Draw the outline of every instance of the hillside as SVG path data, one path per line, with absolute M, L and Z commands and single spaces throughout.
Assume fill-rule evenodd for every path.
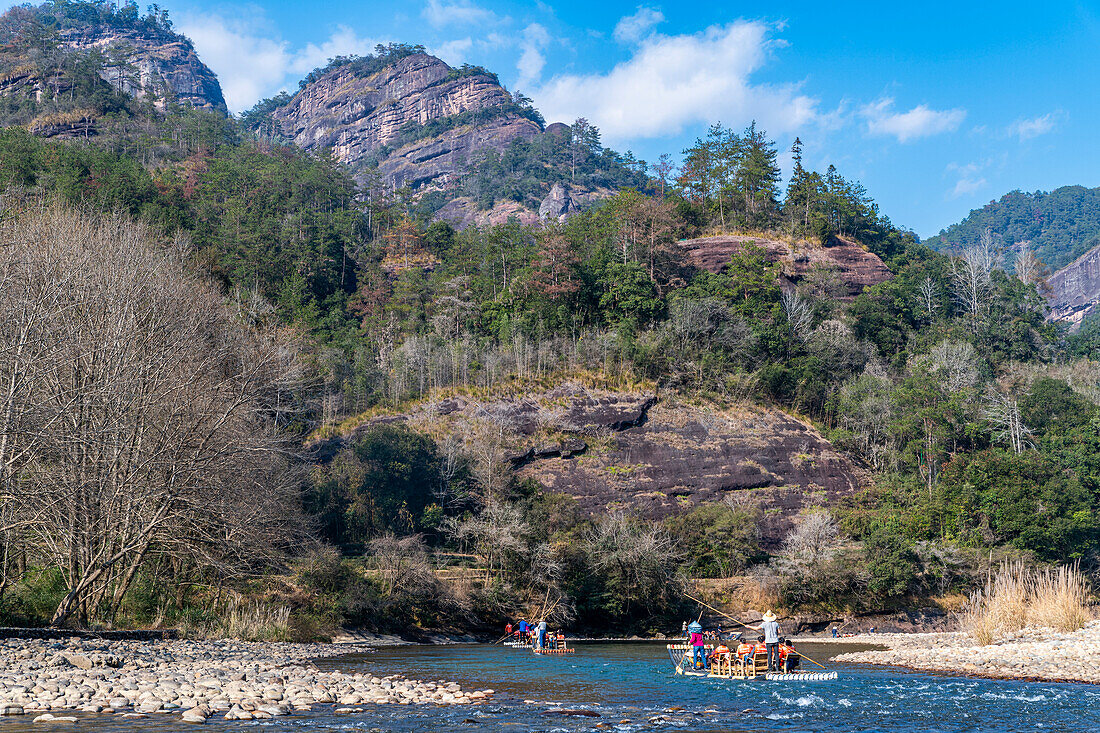
M 823 244 L 810 241 L 791 243 L 772 238 L 743 235 L 729 235 L 682 240 L 678 243 L 694 266 L 715 273 L 724 271 L 732 255 L 740 251 L 747 244 L 754 244 L 766 250 L 769 261 L 780 263 L 783 281 L 790 286 L 809 280 L 833 281 L 837 296 L 849 301 L 868 288 L 890 279 L 892 274 L 880 257 L 866 250 L 849 238 L 832 236 Z
M 0 17 L 0 121 L 5 126 L 22 125 L 42 136 L 87 137 L 97 134 L 101 121 L 133 118 L 144 114 L 143 110 L 164 111 L 173 105 L 228 113 L 217 77 L 197 56 L 189 39 L 175 33 L 165 11 L 156 10 L 140 17 L 136 5 L 116 6 L 104 3 L 55 3 L 38 6 L 17 6 Z
M 715 502 L 759 510 L 760 541 L 767 549 L 779 548 L 801 512 L 811 506 L 834 506 L 868 484 L 869 474 L 827 441 L 815 428 L 774 408 L 751 404 L 697 404 L 672 394 L 660 397 L 654 391 L 594 388 L 572 380 L 562 380 L 550 388 L 525 390 L 512 394 L 502 390 L 481 400 L 459 395 L 421 403 L 414 408 L 371 419 L 340 436 L 319 442 L 314 449 L 321 460 L 329 460 L 343 445 L 352 444 L 380 426 L 400 423 L 443 440 L 448 435 L 485 435 L 502 426 L 501 454 L 521 479 L 533 480 L 549 493 L 570 497 L 584 517 L 598 517 L 612 508 L 634 512 L 653 520 L 665 520 Z
M 1074 328 L 1093 311 L 1100 300 L 1100 188 L 1089 189 L 1082 186 L 1064 186 L 1049 192 L 1028 193 L 1013 191 L 979 209 L 972 211 L 965 219 L 926 241 L 928 245 L 950 253 L 977 242 L 983 231 L 989 228 L 1004 251 L 1005 265 L 1009 267 L 1018 252 L 1027 246 L 1054 274 L 1047 279 L 1051 290 L 1047 293 L 1052 319 L 1072 324 Z
M 973 211 L 961 222 L 953 225 L 926 240 L 926 244 L 939 250 L 949 252 L 976 243 L 984 230 L 991 229 L 996 241 L 1005 249 L 1010 264 L 1014 252 L 1025 242 L 1051 271 L 1060 269 L 1100 243 L 1100 188 L 1089 189 L 1082 186 L 1064 186 L 1049 192 L 1037 191 L 1033 193 L 1014 191 Z

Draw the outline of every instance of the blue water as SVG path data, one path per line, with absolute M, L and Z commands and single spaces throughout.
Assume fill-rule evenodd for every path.
M 387 648 L 365 655 L 331 659 L 318 664 L 324 668 L 363 669 L 375 674 L 403 674 L 411 678 L 456 680 L 468 689 L 495 688 L 496 700 L 485 705 L 442 708 L 413 706 L 364 706 L 364 712 L 340 717 L 325 709 L 274 720 L 231 723 L 212 717 L 205 726 L 213 729 L 308 733 L 335 731 L 373 733 L 379 731 L 542 731 L 553 733 L 614 730 L 623 733 L 650 731 L 713 731 L 755 733 L 782 731 L 848 732 L 853 731 L 930 732 L 1100 731 L 1100 686 L 995 681 L 914 673 L 898 669 L 831 665 L 840 672 L 839 680 L 813 683 L 715 680 L 675 676 L 662 644 L 580 644 L 575 655 L 539 658 L 530 652 L 483 645 Z M 164 715 L 138 721 L 102 716 L 81 716 L 80 729 L 108 732 L 139 729 L 145 731 L 194 731 L 194 727 Z M 838 647 L 806 644 L 798 648 L 819 661 L 845 650 Z M 31 730 L 30 721 L 0 720 L 0 733 Z M 573 717 L 554 711 L 586 709 L 598 713 L 600 717 Z

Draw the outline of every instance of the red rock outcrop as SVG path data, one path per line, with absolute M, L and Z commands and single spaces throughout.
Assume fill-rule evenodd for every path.
M 501 425 L 505 430 L 504 454 L 521 477 L 533 479 L 551 491 L 573 497 L 584 514 L 600 514 L 611 508 L 622 508 L 658 519 L 684 512 L 701 503 L 720 501 L 731 494 L 761 508 L 763 541 L 767 547 L 779 546 L 803 507 L 829 505 L 857 491 L 869 479 L 865 471 L 825 440 L 812 426 L 773 408 L 746 404 L 700 407 L 672 395 L 658 399 L 656 394 L 637 391 L 609 391 L 566 382 L 555 387 L 528 393 L 475 400 L 458 396 L 424 404 L 405 413 L 372 419 L 355 432 L 386 422 L 401 421 L 434 434 L 477 435 L 479 425 Z M 328 460 L 340 446 L 355 438 L 353 434 L 315 445 L 319 460 Z
M 832 236 L 824 245 L 804 241 L 793 244 L 773 239 L 744 235 L 726 235 L 684 240 L 678 244 L 687 252 L 689 260 L 698 267 L 713 272 L 719 272 L 725 268 L 731 256 L 747 243 L 753 243 L 765 249 L 770 261 L 782 263 L 783 276 L 789 283 L 796 283 L 806 277 L 816 266 L 834 270 L 847 292 L 846 298 L 850 299 L 861 293 L 864 289 L 892 278 L 890 270 L 878 256 L 864 249 L 856 241 Z
M 541 132 L 539 125 L 525 116 L 504 112 L 480 123 L 458 124 L 433 135 L 399 145 L 407 124 L 422 126 L 461 114 L 503 108 L 512 102 L 510 94 L 487 74 L 454 75 L 448 64 L 428 54 L 418 53 L 404 57 L 371 74 L 363 75 L 354 63 L 335 67 L 304 86 L 287 104 L 273 113 L 287 136 L 304 149 L 330 148 L 336 158 L 360 177 L 369 164 L 378 161 L 378 171 L 387 187 L 419 187 L 429 183 L 446 184 L 448 177 L 460 171 L 467 160 L 488 149 L 504 150 L 514 139 L 532 137 Z

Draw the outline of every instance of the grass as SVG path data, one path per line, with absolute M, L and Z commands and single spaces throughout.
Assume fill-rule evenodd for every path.
M 960 614 L 960 626 L 982 645 L 987 645 L 1028 626 L 1050 628 L 1062 632 L 1070 632 L 1081 628 L 1091 619 L 1087 608 L 1088 594 L 1088 583 L 1077 565 L 1037 569 L 1027 568 L 1020 560 L 1003 563 L 995 576 L 988 579 L 984 587 L 973 592 Z
M 177 624 L 181 635 L 185 637 L 213 639 L 238 639 L 244 641 L 258 641 L 273 642 L 290 641 L 292 636 L 290 607 L 270 604 L 263 601 L 232 597 L 226 601 L 217 604 L 203 620 L 196 623 L 190 623 L 181 619 Z
M 1081 628 L 1091 619 L 1087 608 L 1088 588 L 1077 564 L 1073 566 L 1061 566 L 1055 569 L 1047 568 L 1040 570 L 1033 575 L 1031 583 L 1032 599 L 1028 609 L 1029 623 L 1033 626 L 1048 626 L 1057 630 L 1067 632 Z

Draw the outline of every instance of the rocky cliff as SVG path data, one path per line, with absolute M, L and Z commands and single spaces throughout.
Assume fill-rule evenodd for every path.
M 287 136 L 304 149 L 331 148 L 337 160 L 347 164 L 360 181 L 364 181 L 367 168 L 377 161 L 379 177 L 387 188 L 420 187 L 430 184 L 445 185 L 450 177 L 461 170 L 468 159 L 489 149 L 503 150 L 516 138 L 530 138 L 542 132 L 539 124 L 512 110 L 512 97 L 490 74 L 458 72 L 437 58 L 424 53 L 411 54 L 366 75 L 355 63 L 337 65 L 305 85 L 288 103 L 272 114 Z
M 430 434 L 468 436 L 477 443 L 478 456 L 485 453 L 487 443 L 501 436 L 499 460 L 509 462 L 521 478 L 533 479 L 548 490 L 572 497 L 585 514 L 599 514 L 614 508 L 630 510 L 658 520 L 687 510 L 700 503 L 730 500 L 760 507 L 762 539 L 766 547 L 778 547 L 792 526 L 792 521 L 804 507 L 829 505 L 857 491 L 867 480 L 866 472 L 837 450 L 810 425 L 775 409 L 750 404 L 702 405 L 650 392 L 598 389 L 567 381 L 551 388 L 478 400 L 459 396 L 426 403 L 406 413 L 372 419 L 349 435 L 315 445 L 319 460 L 329 459 L 342 444 L 380 422 L 400 421 Z
M 1100 245 L 1090 250 L 1076 260 L 1052 275 L 1048 280 L 1051 290 L 1049 297 L 1050 318 L 1072 324 L 1071 330 L 1077 328 L 1083 319 L 1095 312 L 1100 304 Z
M 137 99 L 154 98 L 158 106 L 163 108 L 166 100 L 227 114 L 227 108 L 217 76 L 197 56 L 190 40 L 182 36 L 157 30 L 140 30 L 90 26 L 63 30 L 60 35 L 63 45 L 78 50 L 100 50 L 108 61 L 99 72 L 103 79 Z M 129 65 L 120 67 L 113 62 L 117 59 Z
M 698 267 L 717 273 L 727 265 L 731 256 L 748 243 L 753 243 L 765 249 L 770 262 L 781 262 L 783 278 L 789 283 L 796 283 L 811 275 L 835 279 L 842 289 L 841 298 L 850 299 L 861 293 L 863 289 L 892 278 L 890 270 L 878 256 L 864 249 L 856 242 L 845 238 L 833 237 L 823 245 L 807 242 L 792 243 L 759 237 L 736 235 L 699 238 L 680 241 L 680 245 L 687 253 L 689 260 Z

